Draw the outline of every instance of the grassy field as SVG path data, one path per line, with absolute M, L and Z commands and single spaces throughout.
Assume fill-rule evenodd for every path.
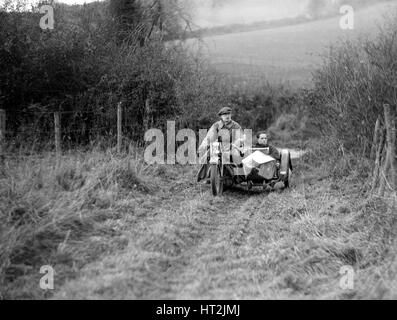
M 363 34 L 372 34 L 377 31 L 377 22 L 382 20 L 383 16 L 397 9 L 397 2 L 379 4 L 355 13 L 355 30 L 342 30 L 339 26 L 339 17 L 291 26 L 273 29 L 222 35 L 204 38 L 200 44 L 193 40 L 188 41 L 188 45 L 196 50 L 201 50 L 218 70 L 234 78 L 252 82 L 265 81 L 275 84 L 287 82 L 293 87 L 310 86 L 311 73 L 321 61 L 321 54 L 326 53 L 329 45 L 340 39 L 353 39 Z
M 90 153 L 65 155 L 59 162 L 49 154 L 39 158 L 8 160 L 0 178 L 1 227 L 0 256 L 1 298 L 112 299 L 288 299 L 305 298 L 324 299 L 397 298 L 396 259 L 395 245 L 397 221 L 392 208 L 385 199 L 366 197 L 365 168 L 350 168 L 342 161 L 334 164 L 332 169 L 309 153 L 301 159 L 294 160 L 294 173 L 291 189 L 266 192 L 259 190 L 247 191 L 239 187 L 227 191 L 223 197 L 211 197 L 209 186 L 195 183 L 196 168 L 187 166 L 146 166 L 136 152 L 120 157 L 108 152 L 95 151 Z M 44 292 L 39 287 L 41 265 L 52 265 L 55 270 L 55 291 Z M 356 271 L 355 290 L 343 290 L 339 287 L 340 267 L 350 264 Z

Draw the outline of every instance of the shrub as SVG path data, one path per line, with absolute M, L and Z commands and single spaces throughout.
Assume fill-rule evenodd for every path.
M 344 41 L 331 48 L 329 54 L 325 59 L 323 66 L 314 73 L 315 88 L 309 102 L 312 122 L 324 136 L 335 138 L 347 149 L 357 154 L 369 156 L 376 119 L 382 114 L 384 103 L 396 106 L 395 93 L 395 82 L 397 78 L 397 26 L 395 17 L 391 16 L 384 24 L 375 38 L 362 38 L 356 41 Z

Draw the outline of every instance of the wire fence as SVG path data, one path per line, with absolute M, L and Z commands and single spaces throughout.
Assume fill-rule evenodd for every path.
M 44 149 L 55 150 L 58 156 L 65 150 L 72 149 L 77 146 L 86 145 L 92 145 L 98 143 L 107 148 L 112 147 L 116 147 L 118 152 L 122 152 L 123 148 L 127 145 L 127 140 L 141 139 L 144 137 L 137 137 L 136 130 L 137 124 L 131 121 L 132 119 L 131 114 L 126 118 L 120 102 L 117 107 L 102 111 L 56 111 L 24 110 L 20 111 L 8 110 L 0 110 L 0 156 L 5 157 L 15 157 L 16 154 L 22 157 L 36 154 L 35 149 Z M 14 151 L 19 149 L 19 153 Z
M 46 149 L 55 150 L 59 155 L 63 150 L 72 149 L 78 146 L 99 143 L 106 147 L 116 147 L 119 152 L 129 141 L 144 141 L 144 124 L 138 122 L 133 110 L 129 108 L 123 109 L 120 104 L 105 110 L 74 110 L 56 111 L 46 110 L 54 106 L 38 106 L 25 110 L 0 110 L 0 154 L 6 155 L 7 150 L 24 150 L 21 154 L 35 153 L 35 147 L 39 150 Z M 223 73 L 222 80 L 226 88 L 231 92 L 249 92 L 258 87 L 262 88 L 268 85 L 275 77 L 273 73 L 278 74 L 278 70 L 269 73 L 271 62 L 257 57 L 229 57 L 229 58 L 213 56 L 210 60 L 211 65 Z M 60 120 L 57 128 L 56 118 Z

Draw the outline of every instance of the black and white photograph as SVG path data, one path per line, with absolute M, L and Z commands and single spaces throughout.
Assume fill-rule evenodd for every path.
M 350 300 L 397 300 L 397 0 L 0 0 L 0 300 L 105 300 L 154 301 L 145 318 L 238 318 L 249 312 L 243 301 Z M 202 301 L 201 305 L 189 305 L 189 301 Z

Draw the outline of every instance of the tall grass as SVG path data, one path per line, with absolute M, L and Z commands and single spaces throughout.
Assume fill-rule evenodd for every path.
M 131 150 L 127 155 L 117 157 L 111 152 L 92 151 L 87 153 L 74 152 L 58 159 L 50 153 L 35 157 L 7 159 L 0 180 L 0 290 L 1 298 L 42 298 L 47 296 L 39 287 L 39 270 L 42 265 L 50 265 L 57 269 L 57 281 L 73 277 L 77 270 L 97 257 L 104 252 L 117 250 L 125 247 L 128 242 L 119 230 L 123 220 L 129 212 L 125 210 L 134 200 L 135 196 L 149 194 L 157 189 L 156 179 L 149 178 L 148 169 L 137 151 Z

